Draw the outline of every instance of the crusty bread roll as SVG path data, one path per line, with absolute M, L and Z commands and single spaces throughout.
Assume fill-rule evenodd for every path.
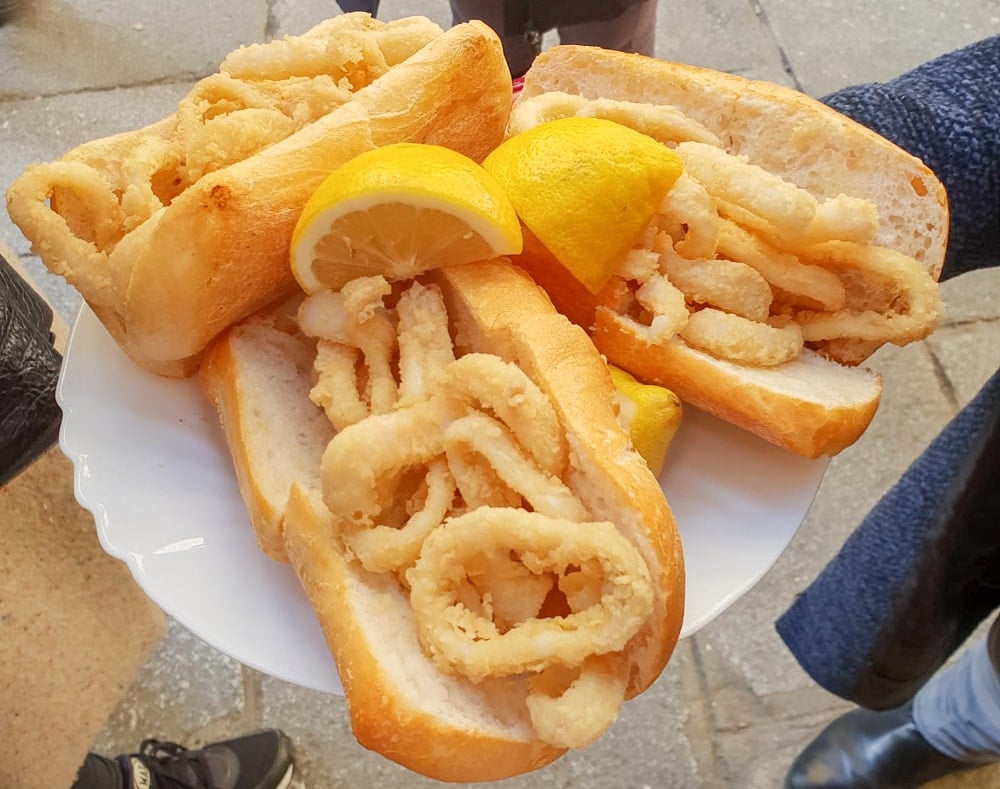
M 509 75 L 496 34 L 480 23 L 462 24 L 442 34 L 429 20 L 417 18 L 382 24 L 362 13 L 335 17 L 305 35 L 231 53 L 219 73 L 197 84 L 173 117 L 147 128 L 82 145 L 55 162 L 32 166 L 12 184 L 7 195 L 8 211 L 48 267 L 75 286 L 129 356 L 152 371 L 177 377 L 193 372 L 206 345 L 224 328 L 292 292 L 295 286 L 287 261 L 292 229 L 307 198 L 329 172 L 361 151 L 403 140 L 443 144 L 480 160 L 500 139 L 511 100 Z
M 611 118 L 656 137 L 658 118 L 620 103 L 678 110 L 717 138 L 723 149 L 811 193 L 819 201 L 835 201 L 842 195 L 867 201 L 877 210 L 878 227 L 865 244 L 890 250 L 917 261 L 912 268 L 929 282 L 923 287 L 928 305 L 926 323 L 900 342 L 923 338 L 942 315 L 934 283 L 940 273 L 947 239 L 948 211 L 944 187 L 923 163 L 876 134 L 805 95 L 782 87 L 705 69 L 589 47 L 559 46 L 542 53 L 527 74 L 511 115 L 513 133 L 552 117 L 534 117 L 544 98 L 569 95 L 571 101 L 553 99 L 554 105 L 573 105 L 574 97 L 614 102 L 575 111 Z M 858 367 L 883 342 L 848 337 L 808 342 L 796 358 L 769 367 L 737 362 L 695 347 L 676 335 L 667 340 L 650 340 L 617 320 L 617 309 L 636 309 L 618 280 L 594 295 L 574 279 L 530 232 L 526 234 L 524 254 L 513 258 L 549 293 L 558 309 L 586 328 L 600 351 L 612 362 L 644 380 L 667 386 L 683 400 L 807 458 L 836 453 L 853 443 L 864 431 L 876 411 L 882 390 L 879 375 Z M 901 300 L 887 280 L 850 270 L 846 307 L 863 316 L 878 290 L 877 299 L 891 305 Z M 799 248 L 774 242 L 787 258 Z M 679 140 L 657 137 L 674 146 Z
M 558 758 L 567 748 L 539 737 L 527 706 L 532 671 L 471 681 L 456 670 L 444 670 L 423 641 L 406 586 L 394 572 L 369 572 L 347 547 L 343 537 L 344 512 L 335 517 L 325 504 L 323 484 L 315 470 L 303 471 L 279 431 L 301 435 L 311 430 L 313 404 L 303 401 L 311 378 L 302 374 L 297 384 L 253 365 L 270 365 L 273 319 L 257 319 L 231 328 L 216 344 L 200 372 L 208 392 L 231 392 L 233 396 L 214 396 L 240 478 L 294 478 L 289 495 L 240 485 L 249 510 L 260 509 L 260 498 L 268 498 L 281 517 L 270 517 L 270 545 L 279 538 L 316 614 L 338 668 L 355 735 L 361 744 L 421 774 L 447 781 L 497 780 L 536 769 Z M 568 464 L 561 478 L 594 521 L 606 521 L 637 550 L 652 582 L 652 608 L 621 652 L 608 655 L 621 670 L 623 697 L 630 698 L 646 689 L 659 675 L 677 643 L 683 615 L 684 577 L 681 546 L 672 516 L 656 480 L 621 428 L 613 404 L 613 387 L 605 363 L 582 330 L 557 313 L 542 290 L 523 273 L 502 260 L 447 268 L 426 275 L 425 285 L 440 289 L 457 355 L 492 354 L 517 365 L 551 402 L 568 443 Z M 248 453 L 246 437 L 233 441 L 247 427 L 244 415 L 253 412 L 282 429 L 254 437 L 259 449 Z M 292 357 L 311 352 L 312 343 L 300 334 L 286 332 Z M 586 721 L 592 710 L 582 703 L 567 722 Z M 264 391 L 269 378 L 280 378 L 274 393 Z M 411 436 L 391 435 L 385 442 L 409 442 Z M 225 361 L 234 350 L 246 363 Z

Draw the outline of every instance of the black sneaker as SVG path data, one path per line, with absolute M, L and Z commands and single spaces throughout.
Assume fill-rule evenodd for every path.
M 118 758 L 130 769 L 126 785 L 129 789 L 287 789 L 291 783 L 293 768 L 290 740 L 282 731 L 266 729 L 233 739 L 209 744 L 200 749 L 190 750 L 176 744 L 150 739 L 142 742 L 139 753 Z

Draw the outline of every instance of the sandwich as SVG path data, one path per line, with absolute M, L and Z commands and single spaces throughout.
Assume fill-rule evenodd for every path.
M 836 454 L 857 440 L 874 416 L 881 394 L 881 377 L 861 365 L 883 343 L 904 344 L 925 338 L 944 314 L 937 286 L 947 240 L 948 210 L 944 186 L 922 162 L 860 125 L 795 90 L 710 70 L 590 47 L 558 45 L 536 59 L 514 104 L 504 145 L 529 146 L 519 138 L 569 118 L 598 118 L 628 126 L 668 147 L 679 156 L 682 172 L 636 234 L 603 262 L 603 278 L 582 277 L 573 254 L 561 254 L 513 199 L 525 226 L 524 252 L 512 259 L 546 289 L 558 309 L 583 327 L 609 361 L 642 381 L 664 385 L 684 401 L 807 458 Z M 567 210 L 561 218 L 564 233 L 572 233 L 574 218 Z M 502 167 L 490 167 L 495 151 L 484 164 L 504 181 Z

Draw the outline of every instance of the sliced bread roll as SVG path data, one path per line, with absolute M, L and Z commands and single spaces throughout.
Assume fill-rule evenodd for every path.
M 497 780 L 534 770 L 558 758 L 568 747 L 540 736 L 529 706 L 534 672 L 503 673 L 474 681 L 453 666 L 446 666 L 425 641 L 422 621 L 409 597 L 413 575 L 368 571 L 348 547 L 344 529 L 352 513 L 332 513 L 324 502 L 337 479 L 321 478 L 312 440 L 304 453 L 286 437 L 312 434 L 316 412 L 306 398 L 313 376 L 294 361 L 308 357 L 310 342 L 267 321 L 250 321 L 230 330 L 209 354 L 201 374 L 226 427 L 239 477 L 258 481 L 240 486 L 250 511 L 268 500 L 269 545 L 280 539 L 322 628 L 342 681 L 354 733 L 359 743 L 421 774 L 449 782 Z M 562 481 L 584 505 L 589 520 L 572 525 L 580 530 L 612 528 L 634 548 L 652 587 L 649 611 L 620 652 L 606 655 L 620 681 L 618 703 L 645 690 L 659 675 L 676 645 L 683 615 L 684 585 L 683 557 L 675 523 L 656 480 L 619 425 L 613 404 L 613 386 L 603 361 L 583 331 L 556 312 L 543 292 L 522 272 L 503 261 L 454 267 L 429 274 L 426 286 L 441 289 L 457 354 L 490 354 L 517 365 L 551 402 L 570 448 Z M 588 727 L 600 698 L 583 694 L 579 702 L 561 714 L 564 728 Z M 403 433 L 373 438 L 372 455 L 383 441 L 402 445 L 417 438 Z M 280 494 L 280 484 L 291 479 L 288 496 Z M 342 436 L 365 422 L 343 428 Z
M 686 314 L 671 337 L 661 336 L 645 327 L 657 313 L 639 295 L 642 282 L 629 275 L 616 276 L 598 293 L 591 293 L 527 230 L 523 254 L 512 258 L 547 291 L 558 309 L 585 328 L 606 358 L 642 380 L 668 387 L 684 401 L 808 458 L 836 454 L 857 440 L 874 417 L 882 393 L 879 375 L 856 367 L 885 341 L 902 344 L 927 337 L 944 313 L 936 287 L 947 241 L 948 211 L 944 186 L 922 162 L 866 128 L 797 91 L 720 72 L 592 47 L 557 46 L 542 54 L 529 70 L 512 112 L 509 134 L 521 132 L 540 122 L 573 113 L 611 118 L 676 148 L 692 174 L 701 173 L 726 195 L 718 197 L 698 182 L 705 199 L 689 215 L 702 221 L 701 209 L 726 226 L 727 248 L 684 258 L 682 243 L 689 229 L 683 206 L 665 201 L 639 254 L 670 256 L 671 265 L 704 265 L 703 255 L 718 255 L 707 262 L 749 268 L 774 292 L 766 319 L 723 314 L 700 293 L 677 293 L 692 316 L 710 306 L 697 322 L 712 331 L 700 333 Z M 786 230 L 753 211 L 753 197 L 735 198 L 764 188 L 773 175 L 816 207 L 812 231 Z M 752 354 L 757 337 L 788 338 L 802 324 L 797 350 L 765 358 L 772 348 Z M 827 296 L 782 290 L 784 285 L 819 279 Z M 839 306 L 827 307 L 830 285 L 840 287 Z M 777 190 L 767 198 L 770 211 L 784 199 Z M 655 276 L 673 280 L 665 265 Z

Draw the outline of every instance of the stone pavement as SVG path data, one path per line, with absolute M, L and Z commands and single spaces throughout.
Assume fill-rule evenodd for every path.
M 716 621 L 680 644 L 664 675 L 651 690 L 627 706 L 611 731 L 596 745 L 529 776 L 505 782 L 512 787 L 776 787 L 798 749 L 847 705 L 816 687 L 784 649 L 773 629 L 773 620 L 833 554 L 854 525 L 931 438 L 1000 363 L 1000 272 L 971 274 L 943 286 L 949 318 L 925 343 L 879 351 L 871 364 L 885 376 L 884 401 L 867 435 L 832 462 L 813 506 L 791 545 L 761 582 Z M 103 3 L 93 0 L 22 0 L 20 17 L 0 29 L 0 190 L 30 162 L 52 159 L 81 141 L 146 124 L 169 114 L 194 80 L 215 70 L 224 55 L 239 44 L 300 32 L 338 10 L 331 0 L 272 0 Z M 658 56 L 776 81 L 818 96 L 849 83 L 887 79 L 938 54 L 1000 32 L 1000 7 L 995 0 L 921 0 L 892 4 L 871 0 L 839 5 L 822 0 L 707 0 L 696 3 L 661 2 L 657 33 Z M 304 786 L 312 788 L 431 785 L 354 744 L 342 702 L 259 674 L 212 649 L 177 624 L 169 621 L 167 631 L 96 737 L 94 747 L 105 754 L 131 750 L 146 736 L 196 743 L 266 725 L 282 727 L 293 737 Z M 0 212 L 0 232 L 69 322 L 80 302 L 61 282 L 44 271 L 4 212 Z M 383 0 L 383 19 L 421 13 L 446 26 L 451 21 L 444 0 Z M 1000 769 L 985 769 L 939 783 L 940 787 L 1000 786 Z M 0 499 L 0 521 L 31 515 L 9 510 Z M 4 709 L 0 701 L 0 731 L 5 731 Z

